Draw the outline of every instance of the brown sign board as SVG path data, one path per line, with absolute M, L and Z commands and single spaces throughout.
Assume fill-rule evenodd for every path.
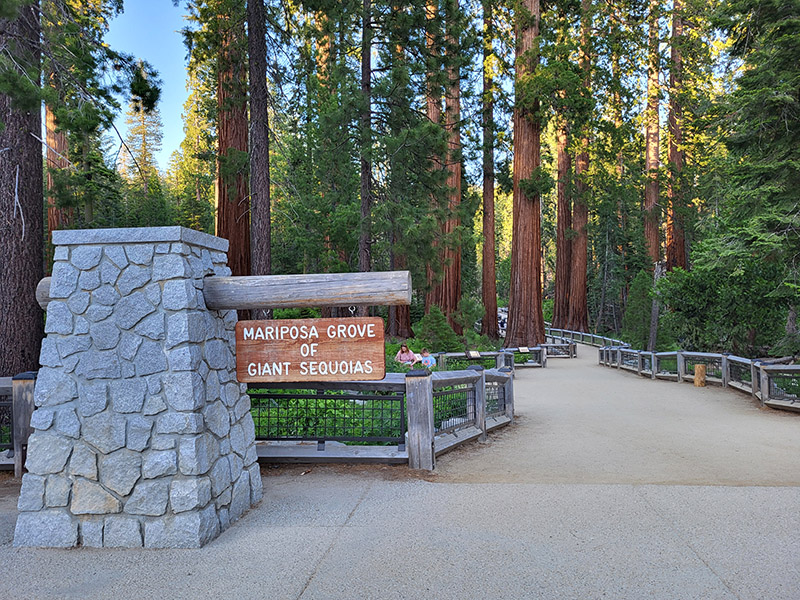
M 237 323 L 235 332 L 236 338 L 237 377 L 240 382 L 287 382 L 379 380 L 385 378 L 385 357 L 383 320 L 378 317 L 359 317 L 355 318 L 289 319 L 265 321 L 241 321 Z

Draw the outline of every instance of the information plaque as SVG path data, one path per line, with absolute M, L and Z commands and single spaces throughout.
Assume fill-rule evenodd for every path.
M 236 326 L 236 349 L 237 377 L 240 382 L 291 382 L 381 380 L 385 375 L 385 357 L 383 319 L 377 317 L 358 317 L 352 318 L 304 319 L 259 321 L 239 321 Z

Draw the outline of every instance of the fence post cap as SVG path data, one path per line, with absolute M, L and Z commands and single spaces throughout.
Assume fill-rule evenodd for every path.
M 406 378 L 411 378 L 426 377 L 431 375 L 431 371 L 426 368 L 418 369 L 412 370 L 406 373 Z
M 23 380 L 36 380 L 38 373 L 38 371 L 29 371 L 25 372 L 12 376 L 12 381 Z
M 483 365 L 471 364 L 466 367 L 466 370 L 472 370 L 481 371 L 485 370 L 484 366 Z

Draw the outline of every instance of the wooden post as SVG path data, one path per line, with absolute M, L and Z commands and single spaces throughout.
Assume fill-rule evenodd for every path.
M 508 379 L 504 385 L 506 415 L 513 423 L 514 415 L 514 399 L 513 376 L 513 369 L 504 366 L 500 371 L 509 375 Z
M 604 356 L 605 350 L 602 346 L 598 351 L 598 365 L 604 365 Z
M 541 350 L 541 356 L 542 368 L 545 368 L 547 363 L 547 351 L 546 347 L 542 347 Z
M 723 354 L 721 359 L 722 381 L 722 385 L 725 389 L 728 387 L 730 375 L 729 372 L 729 363 L 727 354 Z
M 695 364 L 694 371 L 694 387 L 706 387 L 706 378 L 707 364 L 699 363 Z
M 481 442 L 486 440 L 486 391 L 485 370 L 482 365 L 470 365 L 467 369 L 476 371 L 480 373 L 480 377 L 475 383 L 474 401 L 475 403 L 475 424 L 482 432 L 480 438 Z
M 616 349 L 617 369 L 621 369 L 622 364 L 623 362 L 622 355 L 622 351 L 621 347 Z
M 751 361 L 751 389 L 752 395 L 758 397 L 758 386 L 760 382 L 759 375 L 759 361 Z
M 657 362 L 656 353 L 654 352 L 650 352 L 651 360 L 651 379 L 653 380 L 657 379 L 656 372 L 657 374 Z
M 678 351 L 676 354 L 677 369 L 678 377 L 678 381 L 679 383 L 683 382 L 683 378 L 686 372 L 685 362 L 685 358 L 682 352 Z
M 26 372 L 16 375 L 12 379 L 13 424 L 14 440 L 14 468 L 15 478 L 21 478 L 27 453 L 28 438 L 32 432 L 30 423 L 34 408 L 34 389 L 37 372 Z
M 769 386 L 769 376 L 763 364 L 759 364 L 760 378 L 760 396 L 762 407 L 765 402 L 769 400 L 769 395 L 770 391 Z
M 418 370 L 413 370 L 406 374 L 406 393 L 408 420 L 408 448 L 409 467 L 413 469 L 433 470 L 435 466 L 433 396 L 433 388 L 431 374 L 426 368 Z
M 637 354 L 637 373 L 640 377 L 642 374 L 643 364 L 642 351 L 638 351 Z
M 440 371 L 445 371 L 446 369 L 447 358 L 444 352 L 437 354 L 437 369 Z

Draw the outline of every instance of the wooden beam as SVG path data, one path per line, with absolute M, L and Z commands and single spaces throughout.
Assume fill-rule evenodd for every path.
M 345 307 L 357 305 L 408 305 L 411 301 L 411 277 L 408 271 L 341 273 L 322 274 L 220 277 L 207 278 L 204 283 L 204 296 L 207 307 L 213 310 L 271 308 L 290 308 L 314 306 L 332 306 Z
M 333 306 L 344 307 L 362 305 L 410 305 L 412 292 L 411 277 L 408 271 L 379 272 L 227 277 L 209 277 L 204 280 L 204 295 L 206 306 L 212 310 L 272 308 L 294 308 L 312 306 Z M 41 307 L 45 309 L 50 300 L 49 293 L 51 277 L 46 277 L 37 285 L 36 298 Z

